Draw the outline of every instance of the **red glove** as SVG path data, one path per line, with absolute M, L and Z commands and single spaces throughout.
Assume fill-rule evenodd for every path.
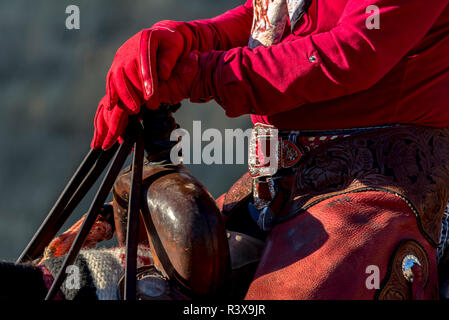
M 106 108 L 106 100 L 108 97 L 106 94 L 100 102 L 96 114 L 94 122 L 95 127 L 95 131 L 93 140 L 91 144 L 91 148 L 95 149 L 102 147 L 105 151 L 112 146 L 118 138 L 125 130 L 128 123 L 128 119 L 129 115 L 127 111 L 122 107 L 117 106 L 110 109 Z
M 91 147 L 95 149 L 101 147 L 106 150 L 111 147 L 126 128 L 128 115 L 139 113 L 141 105 L 145 104 L 151 109 L 155 109 L 159 106 L 158 99 L 150 99 L 155 96 L 158 79 L 168 80 L 178 58 L 189 53 L 193 36 L 190 29 L 184 23 L 169 21 L 162 21 L 151 28 L 139 32 L 122 45 L 117 52 L 107 76 L 106 95 L 100 102 L 95 119 L 95 132 Z
M 190 98 L 190 101 L 195 102 L 203 103 L 216 98 L 216 93 L 213 84 L 213 78 L 215 73 L 217 62 L 221 52 L 213 52 L 217 54 L 211 54 L 207 53 L 201 54 L 197 51 L 193 51 L 187 57 L 180 59 L 176 65 L 169 80 L 160 82 L 158 88 L 158 95 L 153 97 L 154 103 L 166 103 L 175 104 L 180 102 L 185 99 Z
M 178 61 L 172 73 L 172 76 L 166 81 L 160 81 L 158 89 L 158 95 L 153 98 L 154 103 L 163 103 L 176 104 L 187 98 L 191 97 L 191 94 L 193 83 L 199 71 L 198 58 L 199 56 L 197 52 L 192 52 L 189 56 Z
M 246 4 L 241 6 L 213 19 L 188 22 L 163 21 L 156 24 L 151 29 L 142 31 L 127 41 L 118 51 L 107 77 L 106 96 L 102 99 L 98 108 L 95 124 L 95 134 L 91 144 L 92 148 L 108 149 L 123 132 L 127 122 L 124 118 L 139 112 L 141 105 L 145 104 L 152 109 L 156 109 L 160 100 L 156 96 L 157 80 L 168 80 L 176 63 L 180 57 L 186 57 L 191 51 L 196 50 L 206 52 L 217 49 L 225 50 L 246 44 L 250 33 L 252 22 L 252 0 L 247 0 Z M 115 108 L 122 109 L 111 112 Z

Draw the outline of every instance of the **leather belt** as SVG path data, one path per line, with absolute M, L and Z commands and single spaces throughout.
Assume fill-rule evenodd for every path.
M 249 172 L 253 178 L 272 177 L 281 169 L 286 169 L 295 167 L 306 154 L 324 144 L 344 138 L 348 137 L 354 134 L 376 129 L 393 127 L 399 125 L 391 125 L 361 128 L 330 130 L 326 131 L 282 131 L 271 125 L 256 123 L 252 130 L 249 142 Z
M 323 131 L 282 131 L 271 125 L 255 123 L 249 141 L 249 172 L 253 180 L 253 196 L 255 208 L 260 211 L 259 226 L 264 230 L 269 230 L 274 218 L 274 212 L 278 212 L 282 208 L 284 201 L 280 198 L 285 198 L 287 194 L 292 187 L 293 179 L 290 179 L 303 158 L 312 151 L 325 144 L 349 137 L 354 134 L 376 129 L 393 127 L 399 125 L 392 125 L 372 127 L 348 129 Z

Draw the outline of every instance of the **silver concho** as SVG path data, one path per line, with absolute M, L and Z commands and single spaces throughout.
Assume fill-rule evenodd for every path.
M 417 265 L 421 266 L 421 264 L 416 256 L 412 255 L 409 255 L 405 256 L 402 262 L 402 269 L 403 275 L 407 281 L 412 282 L 413 282 L 414 275 L 412 271 L 412 267 L 416 264 L 419 264 Z
M 143 266 L 137 269 L 136 280 L 137 280 L 136 289 L 136 296 L 137 300 L 170 300 L 170 285 L 168 281 L 155 267 L 151 265 L 152 266 Z M 123 275 L 119 282 L 119 290 L 118 294 L 121 301 L 124 296 L 124 288 L 125 276 Z
M 137 290 L 139 295 L 143 300 L 148 299 L 154 299 L 161 298 L 167 296 L 169 288 L 166 280 L 162 278 L 157 276 L 152 275 L 150 276 L 146 276 L 141 279 L 137 281 Z

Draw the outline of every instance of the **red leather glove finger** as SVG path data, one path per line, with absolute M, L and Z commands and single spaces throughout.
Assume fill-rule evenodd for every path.
M 188 31 L 182 23 L 170 21 L 161 21 L 153 26 L 151 29 L 161 31 L 163 32 L 153 32 L 150 43 L 150 50 L 157 53 L 156 61 L 158 78 L 162 80 L 168 80 L 179 58 L 189 52 L 186 48 L 190 49 L 191 43 L 190 37 L 188 35 Z
M 124 108 L 117 105 L 109 111 L 104 105 L 104 101 L 107 99 L 107 95 L 101 100 L 95 119 L 95 130 L 94 137 L 91 143 L 91 148 L 96 149 L 101 147 L 104 151 L 110 148 L 124 132 L 128 123 L 128 119 L 129 115 Z
M 103 114 L 103 113 L 105 102 L 108 97 L 109 96 L 104 96 L 100 102 L 98 107 L 96 113 L 94 121 L 94 136 L 91 142 L 91 148 L 93 149 L 97 149 L 101 147 L 104 140 L 106 136 L 108 131 L 108 127 L 107 124 L 104 119 Z
M 144 94 L 145 104 L 147 108 L 154 110 L 158 108 L 160 104 L 159 94 L 157 89 L 159 80 L 165 81 L 169 79 L 180 57 L 188 55 L 193 41 L 193 33 L 184 23 L 171 21 L 161 21 L 153 26 L 150 33 L 146 35 L 148 38 L 147 42 L 148 46 L 141 45 L 142 71 L 144 82 Z M 157 69 L 157 76 L 154 74 Z M 147 61 L 144 57 L 148 57 Z M 148 71 L 148 75 L 144 74 Z
M 106 150 L 113 146 L 119 137 L 122 136 L 127 126 L 128 122 L 129 115 L 126 110 L 124 110 L 123 106 L 120 106 L 120 101 L 119 104 L 111 110 L 107 110 L 104 112 L 104 116 L 108 124 L 108 133 L 106 136 L 102 145 L 102 149 Z

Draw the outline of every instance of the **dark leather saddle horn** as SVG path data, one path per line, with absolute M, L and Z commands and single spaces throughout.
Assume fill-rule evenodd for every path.
M 176 165 L 172 164 L 167 156 L 167 146 L 151 143 L 155 138 L 155 134 L 159 135 L 159 141 L 168 140 L 167 128 L 173 129 L 174 121 L 170 120 L 171 112 L 165 119 L 165 128 L 155 128 L 153 134 L 146 140 L 151 142 L 145 146 L 149 154 L 159 162 L 145 161 L 143 169 L 142 198 L 141 219 L 146 230 L 146 237 L 141 237 L 140 242 L 149 241 L 156 267 L 179 286 L 182 291 L 193 297 L 215 296 L 222 292 L 227 277 L 230 271 L 230 258 L 229 249 L 224 222 L 214 199 L 206 189 L 182 164 Z M 123 245 L 126 238 L 127 212 L 131 179 L 131 173 L 130 168 L 125 168 L 117 178 L 113 188 L 114 202 L 114 216 L 119 244 Z M 156 122 L 154 113 L 148 121 Z M 147 133 L 148 125 L 144 125 Z M 155 158 L 155 154 L 163 155 Z

